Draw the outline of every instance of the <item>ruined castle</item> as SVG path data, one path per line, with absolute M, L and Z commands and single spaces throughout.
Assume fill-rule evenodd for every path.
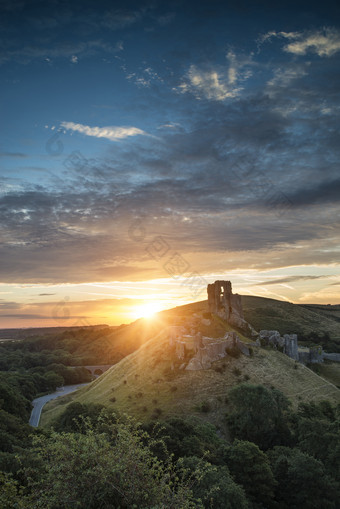
M 250 355 L 252 347 L 268 346 L 280 351 L 291 358 L 304 364 L 322 362 L 326 358 L 339 361 L 340 354 L 325 354 L 320 347 L 302 349 L 298 347 L 297 334 L 284 334 L 282 337 L 278 331 L 270 330 L 261 330 L 259 333 L 244 319 L 241 296 L 233 293 L 230 281 L 217 281 L 207 286 L 209 313 L 218 316 L 245 335 L 255 340 L 251 345 L 242 342 L 236 332 L 227 332 L 223 338 L 204 337 L 198 330 L 200 324 L 210 325 L 210 320 L 194 315 L 193 321 L 185 326 L 172 325 L 169 329 L 169 345 L 174 348 L 176 356 L 182 362 L 181 369 L 191 370 L 210 369 L 211 363 L 227 356 L 230 349 L 238 350 L 245 355 Z

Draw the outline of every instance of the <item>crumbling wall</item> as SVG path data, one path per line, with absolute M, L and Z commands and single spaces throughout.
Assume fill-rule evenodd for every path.
M 318 363 L 323 362 L 324 354 L 321 347 L 314 347 L 304 350 L 299 350 L 297 336 L 296 334 L 284 334 L 282 337 L 279 332 L 274 330 L 260 330 L 259 337 L 255 343 L 259 346 L 270 346 L 281 351 L 291 358 L 304 364 L 313 363 Z
M 270 346 L 281 351 L 293 359 L 298 361 L 299 359 L 297 336 L 296 334 L 286 334 L 282 337 L 279 332 L 275 330 L 260 330 L 259 337 L 256 343 L 260 346 Z

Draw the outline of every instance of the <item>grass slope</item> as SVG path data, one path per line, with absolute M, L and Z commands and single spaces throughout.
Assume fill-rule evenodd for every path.
M 276 329 L 282 334 L 289 333 L 306 334 L 314 332 L 319 333 L 329 332 L 330 336 L 332 340 L 340 343 L 340 305 L 329 306 L 317 305 L 300 305 L 282 301 L 260 297 L 250 296 L 242 296 L 242 303 L 246 320 L 252 324 L 256 330 L 267 329 L 267 330 Z
M 156 321 L 158 333 L 145 340 L 138 350 L 130 354 L 88 386 L 70 395 L 53 401 L 47 404 L 42 416 L 42 425 L 46 426 L 65 409 L 66 405 L 72 401 L 83 403 L 101 403 L 142 420 L 173 415 L 195 415 L 214 423 L 226 432 L 224 421 L 228 406 L 227 395 L 230 388 L 244 381 L 276 387 L 289 397 L 295 406 L 301 401 L 328 399 L 333 402 L 340 402 L 340 390 L 307 368 L 278 352 L 254 347 L 254 357 L 241 356 L 237 358 L 229 357 L 214 363 L 211 369 L 192 372 L 179 369 L 179 363 L 168 344 L 167 325 L 175 310 L 160 313 L 160 319 Z M 202 327 L 203 335 L 221 335 L 231 327 L 215 317 L 209 326 Z M 189 319 L 193 309 L 187 306 L 186 309 L 178 308 L 175 315 Z M 145 326 L 143 320 L 131 325 L 135 335 L 139 333 L 139 326 L 145 334 Z M 206 309 L 206 303 L 194 306 L 195 312 Z M 155 327 L 149 327 L 151 333 Z M 172 364 L 175 369 L 171 370 Z

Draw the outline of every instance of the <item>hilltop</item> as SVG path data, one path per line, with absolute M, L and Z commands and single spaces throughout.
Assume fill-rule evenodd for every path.
M 169 345 L 168 326 L 176 318 L 177 323 L 184 323 L 191 320 L 194 314 L 202 317 L 200 330 L 203 335 L 214 337 L 221 337 L 233 327 L 214 315 L 208 321 L 202 318 L 209 316 L 207 302 L 203 301 L 159 313 L 153 322 L 141 319 L 106 337 L 107 342 L 112 342 L 112 348 L 116 348 L 127 340 L 131 341 L 125 348 L 132 348 L 139 344 L 139 348 L 122 359 L 94 382 L 75 393 L 48 404 L 42 416 L 42 425 L 47 425 L 65 409 L 66 405 L 72 401 L 83 403 L 101 403 L 119 411 L 128 413 L 142 420 L 175 415 L 195 415 L 216 424 L 227 433 L 224 422 L 228 406 L 228 392 L 231 387 L 244 381 L 251 383 L 273 386 L 283 392 L 295 406 L 302 401 L 316 401 L 327 399 L 333 402 L 340 402 L 340 391 L 336 387 L 307 368 L 279 352 L 256 347 L 252 341 L 238 332 L 239 336 L 252 350 L 252 356 L 229 356 L 213 363 L 210 369 L 195 371 L 182 370 Z M 244 307 L 245 315 L 248 309 L 257 310 L 252 301 L 253 308 L 246 302 Z

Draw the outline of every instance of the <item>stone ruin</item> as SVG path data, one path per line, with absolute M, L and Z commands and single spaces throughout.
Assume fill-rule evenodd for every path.
M 291 358 L 297 361 L 299 360 L 298 343 L 296 334 L 286 334 L 282 337 L 279 332 L 275 330 L 261 330 L 258 338 L 256 341 L 256 346 L 270 346 L 277 349 Z
M 340 354 L 325 354 L 321 347 L 299 348 L 297 334 L 285 334 L 281 336 L 277 330 L 261 330 L 259 334 L 244 318 L 242 304 L 240 295 L 232 293 L 231 281 L 217 281 L 207 285 L 209 311 L 218 316 L 247 335 L 258 339 L 252 344 L 257 347 L 262 346 L 269 346 L 280 351 L 294 360 L 304 364 L 321 362 L 325 359 L 340 362 Z M 242 342 L 236 332 L 227 332 L 223 338 L 214 338 L 202 336 L 198 330 L 200 324 L 210 325 L 210 320 L 195 315 L 187 321 L 186 326 L 174 325 L 169 327 L 169 346 L 174 347 L 176 357 L 183 362 L 181 369 L 192 370 L 210 369 L 211 363 L 227 356 L 227 349 L 238 349 L 241 353 L 250 356 L 250 347 Z M 186 361 L 188 352 L 190 352 L 190 359 Z
M 242 353 L 249 356 L 250 352 L 248 346 L 241 341 L 235 332 L 227 332 L 223 338 L 212 338 L 203 336 L 200 332 L 191 331 L 191 334 L 187 334 L 184 326 L 169 326 L 169 346 L 174 347 L 176 357 L 184 362 L 180 368 L 190 371 L 209 369 L 214 361 L 220 360 L 228 355 L 227 350 L 230 348 L 236 348 Z M 186 362 L 186 355 L 189 351 L 191 355 L 190 360 Z
M 275 330 L 261 330 L 258 338 L 256 341 L 256 346 L 269 346 L 282 352 L 291 358 L 303 364 L 307 364 L 320 363 L 324 361 L 324 359 L 336 361 L 340 361 L 340 354 L 330 354 L 323 352 L 322 346 L 306 347 L 299 347 L 296 334 L 284 334 L 282 337 L 279 332 Z
M 245 334 L 249 336 L 257 336 L 257 333 L 254 329 L 244 318 L 242 304 L 240 295 L 232 293 L 231 281 L 221 281 L 219 280 L 207 285 L 209 311 L 214 314 L 227 321 L 231 325 L 239 329 Z

